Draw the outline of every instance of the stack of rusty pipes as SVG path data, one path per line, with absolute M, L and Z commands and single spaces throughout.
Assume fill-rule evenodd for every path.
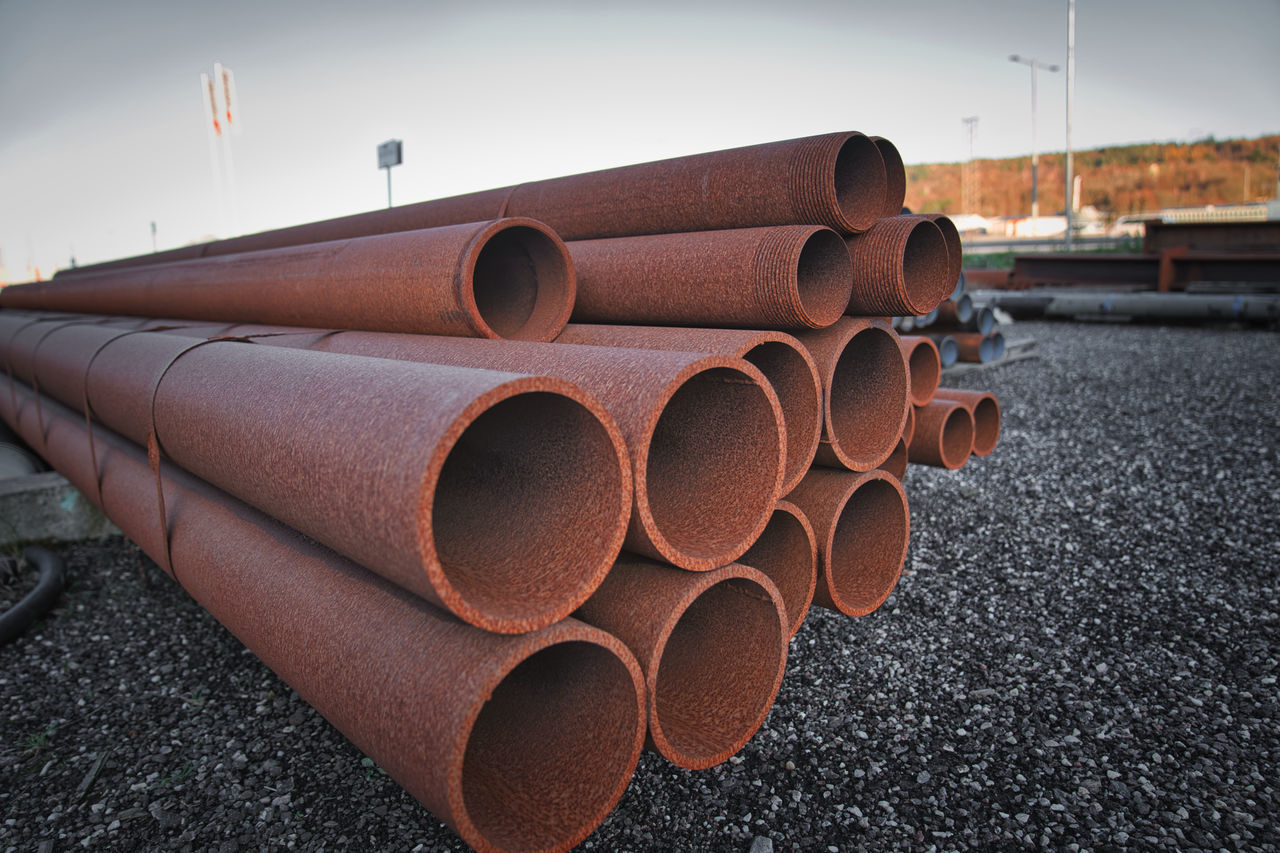
M 871 612 L 891 594 L 905 558 L 910 520 L 901 480 L 908 460 L 923 461 L 937 390 L 936 349 L 897 337 L 888 317 L 930 312 L 952 292 L 959 258 L 946 217 L 899 216 L 906 176 L 888 140 L 843 132 L 556 179 L 110 262 L 0 292 L 0 359 L 7 376 L 0 413 L 202 604 L 413 794 L 477 849 L 567 849 L 587 836 L 620 798 L 643 743 L 683 768 L 711 767 L 740 749 L 764 721 L 784 675 L 787 646 L 813 603 L 853 617 Z M 432 666 L 377 698 L 425 643 Z M 992 404 L 952 394 L 951 404 L 987 424 Z

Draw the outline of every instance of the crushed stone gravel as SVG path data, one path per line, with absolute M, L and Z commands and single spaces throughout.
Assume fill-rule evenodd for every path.
M 779 699 L 761 732 L 732 760 L 708 771 L 684 772 L 647 753 L 616 811 L 582 846 L 583 850 L 840 851 L 859 849 L 1276 849 L 1280 752 L 1280 512 L 1277 333 L 1226 328 L 1132 327 L 1026 323 L 1007 331 L 1039 341 L 1039 358 L 964 375 L 954 385 L 994 391 L 1005 409 L 1000 447 L 956 473 L 913 466 L 905 481 L 912 508 L 912 541 L 901 583 L 881 610 L 855 621 L 815 609 L 794 640 Z M 68 586 L 57 608 L 0 655 L 0 850 L 451 850 L 465 847 L 124 540 L 110 538 L 58 548 L 67 563 Z

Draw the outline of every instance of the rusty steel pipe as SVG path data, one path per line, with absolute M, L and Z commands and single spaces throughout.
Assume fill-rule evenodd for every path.
M 910 525 L 907 498 L 899 481 L 886 471 L 879 470 L 857 473 L 815 467 L 788 499 L 797 505 L 811 521 L 818 542 L 819 576 L 814 603 L 853 617 L 866 615 L 881 606 L 897 583 L 906 555 Z
M 183 258 L 197 254 L 204 257 L 488 220 L 506 216 L 529 216 L 546 223 L 567 240 L 797 224 L 825 225 L 842 233 L 858 233 L 871 227 L 884 209 L 887 179 L 884 160 L 874 142 L 859 132 L 842 132 L 699 154 L 516 185 L 280 229 L 175 250 Z M 150 254 L 64 271 L 67 280 L 100 270 L 144 266 L 158 262 Z M 178 254 L 159 253 L 176 261 Z
M 975 332 L 973 333 L 955 333 L 949 336 L 955 341 L 959 361 L 973 363 L 988 363 L 996 358 L 996 343 L 992 335 L 984 335 Z
M 883 321 L 845 317 L 827 329 L 799 333 L 795 336 L 808 349 L 819 369 L 823 396 L 823 418 L 822 435 L 815 458 L 818 464 L 860 471 L 871 470 L 888 458 L 905 425 L 909 382 L 907 362 L 898 344 L 897 334 Z
M 794 636 L 802 624 L 812 602 L 817 580 L 817 558 L 815 534 L 809 521 L 798 507 L 786 500 L 780 500 L 763 534 L 737 562 L 759 570 L 775 584 L 783 600 L 788 622 L 788 638 Z
M 916 430 L 908 447 L 909 461 L 955 470 L 963 466 L 967 461 L 973 449 L 975 431 L 974 418 L 962 403 L 936 398 L 926 406 L 916 408 Z
M 807 472 L 817 451 L 822 422 L 822 387 L 817 367 L 807 349 L 795 338 L 783 332 L 580 324 L 570 323 L 557 339 L 558 343 L 709 353 L 742 358 L 761 371 L 777 396 L 783 416 L 786 441 L 786 460 L 781 494 L 789 492 Z
M 959 358 L 959 350 L 958 345 L 955 339 L 952 335 L 929 335 L 930 339 L 933 341 L 939 352 L 940 363 L 943 368 L 949 367 L 955 364 Z
M 884 162 L 887 182 L 884 206 L 881 217 L 891 217 L 902 214 L 906 191 L 906 181 L 905 166 L 899 151 L 888 139 L 877 136 L 869 137 L 877 148 Z
M 942 366 L 938 348 L 929 337 L 921 336 L 901 336 L 899 340 L 903 352 L 908 362 L 910 381 L 910 395 L 911 403 L 916 406 L 927 404 L 933 397 L 937 390 L 941 376 Z
M 937 317 L 931 325 L 935 325 L 941 328 L 958 328 L 969 322 L 973 316 L 974 310 L 971 297 L 967 294 L 962 294 L 958 297 L 943 301 L 937 308 Z
M 900 437 L 890 457 L 877 468 L 888 472 L 900 482 L 904 479 L 908 464 L 908 441 L 905 437 Z
M 947 274 L 948 284 L 948 294 L 953 293 L 963 275 L 963 249 L 962 240 L 958 229 L 948 216 L 941 214 L 924 214 L 923 218 L 932 222 L 938 227 L 944 238 L 948 262 Z
M 915 407 L 911 405 L 908 409 L 907 418 L 902 437 L 905 442 L 909 444 L 915 432 Z
M 647 745 L 671 762 L 687 769 L 705 769 L 729 759 L 756 733 L 771 708 L 784 674 L 787 652 L 787 616 L 781 596 L 772 582 L 756 569 L 732 563 L 709 572 L 689 573 L 624 553 L 595 594 L 577 611 L 576 617 L 619 638 L 636 655 L 646 679 L 649 723 Z
M 854 273 L 852 293 L 845 314 L 862 316 L 926 315 L 949 296 L 954 286 L 954 279 L 948 279 L 947 245 L 940 230 L 929 218 L 907 215 L 881 219 L 865 233 L 846 238 Z
M 294 347 L 404 361 L 546 375 L 570 382 L 596 397 L 615 420 L 631 455 L 635 497 L 625 548 L 691 570 L 706 571 L 737 559 L 761 533 L 780 494 L 786 456 L 786 429 L 777 396 L 761 372 L 740 358 L 699 353 L 346 331 L 266 336 L 255 340 L 274 347 Z M 258 328 L 258 334 L 286 331 Z
M 540 628 L 568 615 L 596 588 L 619 551 L 626 530 L 631 494 L 628 457 L 618 428 L 599 403 L 570 383 L 559 379 L 390 361 L 227 341 L 198 344 L 190 338 L 156 332 L 125 333 L 105 326 L 63 326 L 23 353 L 0 338 L 0 353 L 17 376 L 76 409 L 88 404 L 97 420 L 142 445 L 152 434 L 162 451 L 185 469 L 464 619 L 488 630 L 510 633 Z
M 524 217 L 424 230 L 372 236 L 168 264 L 81 274 L 54 282 L 13 286 L 0 291 L 0 307 L 157 316 L 212 321 L 265 323 L 546 341 L 552 340 L 569 320 L 576 290 L 573 268 L 565 243 L 546 225 Z
M 572 316 L 574 322 L 783 329 L 822 328 L 830 325 L 845 312 L 852 286 L 852 270 L 843 239 L 829 227 L 797 225 L 572 241 L 568 246 L 578 278 L 578 290 Z
M 958 402 L 969 410 L 974 422 L 973 454 L 979 456 L 987 456 L 993 451 L 998 442 L 1001 428 L 1002 414 L 1000 405 L 995 395 L 987 392 L 940 388 L 936 399 Z
M 643 674 L 633 656 L 615 637 L 570 618 L 526 635 L 502 635 L 470 627 L 169 464 L 160 466 L 171 533 L 166 547 L 156 509 L 156 478 L 142 450 L 100 426 L 92 433 L 98 467 L 93 469 L 84 419 L 46 397 L 38 418 L 24 387 L 18 413 L 6 388 L 0 395 L 0 416 L 47 446 L 48 459 L 153 558 L 173 575 L 188 593 L 379 766 L 476 850 L 567 850 L 585 838 L 605 818 L 624 792 L 642 749 L 646 722 Z

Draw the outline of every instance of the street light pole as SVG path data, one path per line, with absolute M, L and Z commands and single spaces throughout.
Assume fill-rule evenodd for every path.
M 1022 57 L 1016 54 L 1009 57 L 1010 61 L 1029 66 L 1031 73 L 1031 84 L 1032 142 L 1032 185 L 1031 206 L 1032 226 L 1033 232 L 1038 233 L 1039 204 L 1038 199 L 1038 155 L 1037 132 L 1037 69 L 1042 68 L 1050 72 L 1057 72 L 1060 68 L 1055 64 L 1042 63 L 1035 58 Z
M 1073 158 L 1071 143 L 1071 130 L 1075 67 L 1074 49 L 1075 45 L 1075 0 L 1068 0 L 1068 37 L 1066 67 L 1066 147 L 1065 155 L 1066 165 L 1065 187 L 1067 232 L 1065 236 L 1064 249 L 1069 252 L 1072 248 L 1073 204 L 1074 191 Z

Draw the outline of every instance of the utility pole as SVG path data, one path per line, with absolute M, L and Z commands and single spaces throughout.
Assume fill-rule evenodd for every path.
M 962 174 L 961 203 L 963 213 L 979 213 L 980 201 L 980 194 L 977 185 L 975 165 L 973 161 L 974 151 L 974 138 L 979 117 L 975 116 L 962 118 L 962 123 L 967 127 L 969 138 L 969 157 Z
M 1064 188 L 1065 195 L 1066 227 L 1064 247 L 1065 251 L 1071 251 L 1072 245 L 1074 188 L 1073 165 L 1073 156 L 1071 144 L 1071 131 L 1075 65 L 1074 49 L 1075 43 L 1075 0 L 1068 0 L 1068 35 L 1066 69 L 1066 142 L 1065 149 L 1066 172 Z
M 1032 124 L 1032 182 L 1031 205 L 1032 226 L 1033 234 L 1038 234 L 1039 203 L 1038 198 L 1038 167 L 1037 120 L 1037 69 L 1042 68 L 1050 72 L 1057 72 L 1060 68 L 1055 64 L 1042 63 L 1035 58 L 1022 57 L 1016 54 L 1009 57 L 1010 61 L 1029 66 L 1031 71 L 1031 102 Z
M 402 164 L 402 141 L 393 139 L 378 145 L 378 167 L 386 170 L 387 178 L 387 207 L 392 208 L 391 179 L 391 167 Z

